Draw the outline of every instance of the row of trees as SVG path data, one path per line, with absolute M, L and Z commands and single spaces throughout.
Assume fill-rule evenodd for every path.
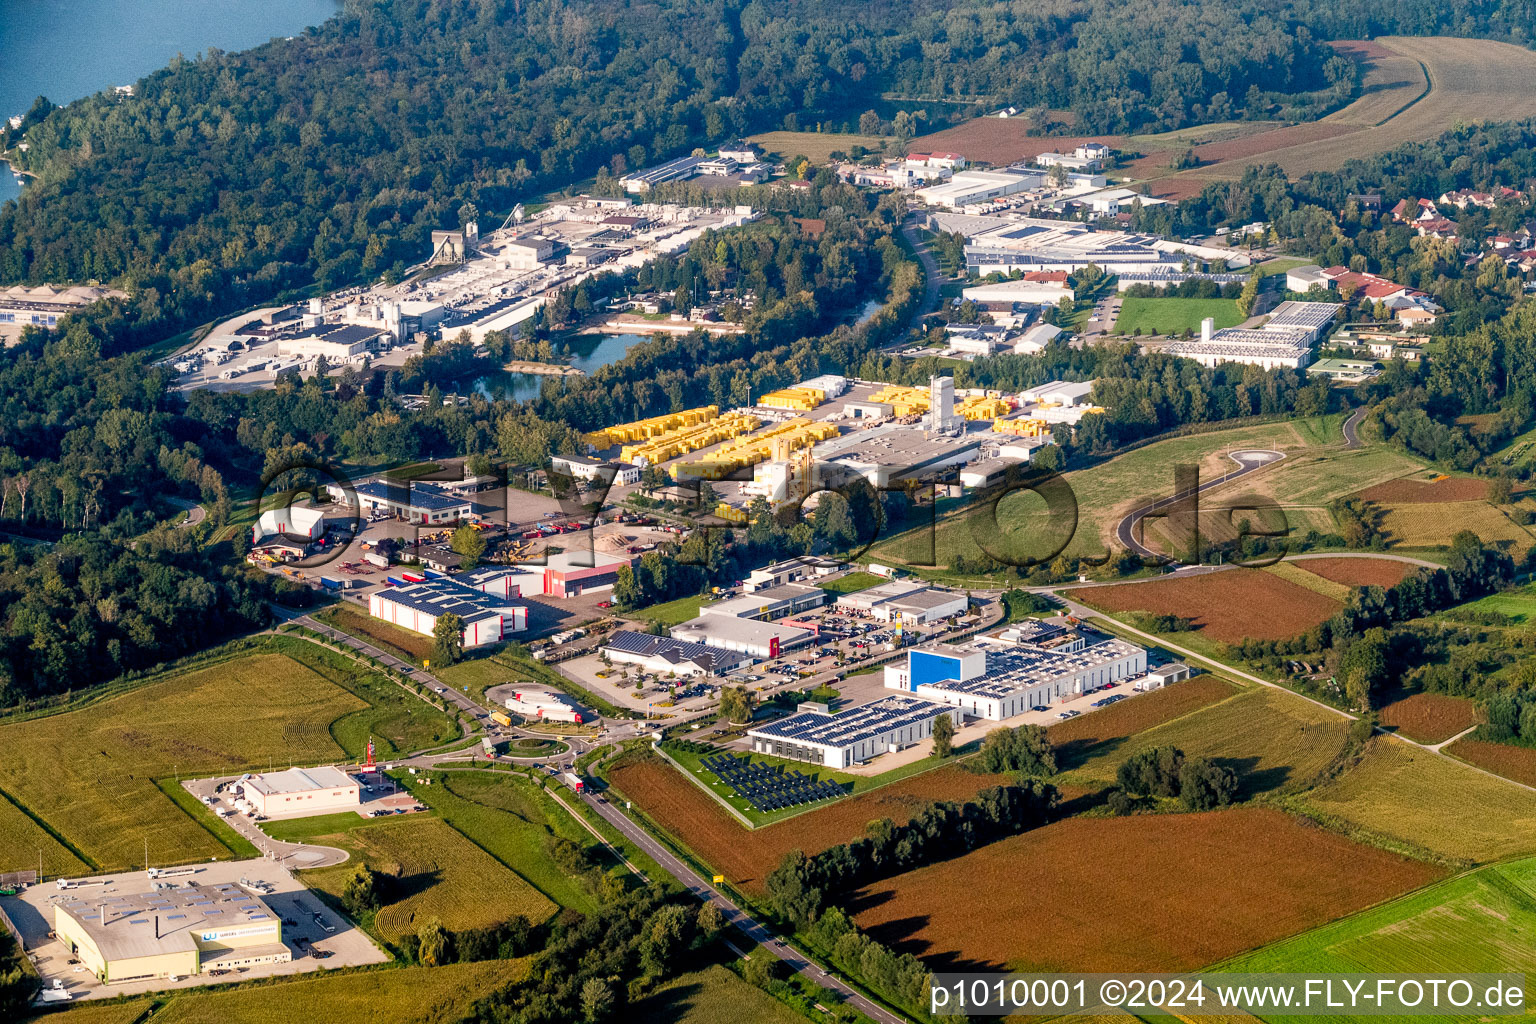
M 1107 804 L 1112 812 L 1123 815 L 1135 812 L 1154 798 L 1178 798 L 1187 809 L 1198 811 L 1209 810 L 1229 805 L 1237 793 L 1238 783 L 1236 774 L 1231 768 L 1204 758 L 1186 758 L 1182 750 L 1172 746 L 1158 746 L 1137 751 L 1117 768 L 1117 785 L 1108 795 Z

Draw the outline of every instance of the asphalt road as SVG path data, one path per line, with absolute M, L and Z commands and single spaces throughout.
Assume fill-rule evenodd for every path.
M 587 792 L 580 797 L 617 830 L 646 854 L 697 898 L 716 904 L 721 910 L 726 921 L 783 962 L 795 973 L 802 975 L 814 984 L 837 991 L 847 1002 L 872 1019 L 883 1024 L 903 1024 L 905 1019 L 894 1014 L 863 996 L 801 954 L 716 889 L 657 842 L 609 801 Z
M 923 318 L 938 310 L 940 303 L 940 295 L 942 276 L 937 262 L 928 246 L 918 234 L 915 221 L 908 219 L 900 230 L 916 252 L 925 280 L 923 297 L 915 309 L 907 325 L 907 330 L 918 328 Z M 891 344 L 896 345 L 905 343 L 905 330 Z
M 1369 410 L 1369 406 L 1361 406 L 1350 415 L 1344 423 L 1342 428 L 1346 449 L 1355 449 L 1361 447 L 1362 442 L 1358 438 L 1358 426 Z
M 1117 538 L 1125 547 L 1144 558 L 1160 559 L 1167 557 L 1152 550 L 1136 539 L 1136 528 L 1147 516 L 1164 509 L 1190 497 L 1189 491 L 1184 491 L 1152 502 L 1133 511 L 1121 521 L 1117 529 Z M 1283 459 L 1285 455 L 1279 451 L 1256 449 L 1245 449 L 1227 453 L 1229 458 L 1238 464 L 1239 468 L 1213 480 L 1200 484 L 1195 491 L 1196 495 L 1234 480 Z

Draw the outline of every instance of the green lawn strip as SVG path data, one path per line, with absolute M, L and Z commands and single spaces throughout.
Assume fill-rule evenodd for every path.
M 887 581 L 882 577 L 870 572 L 854 571 L 839 578 L 818 584 L 820 588 L 834 595 L 844 595 L 859 592 L 881 584 Z
M 365 817 L 355 812 L 347 811 L 338 813 L 284 819 L 270 820 L 260 823 L 261 830 L 275 840 L 294 843 L 316 843 L 326 845 L 322 840 L 326 837 L 334 837 L 361 828 L 391 823 L 399 817 L 392 814 L 378 817 Z M 422 812 L 414 812 L 415 817 L 422 817 Z
M 1202 320 L 1208 317 L 1214 319 L 1216 329 L 1222 329 L 1236 326 L 1244 320 L 1234 300 L 1217 298 L 1152 298 L 1126 297 L 1123 301 L 1115 326 L 1115 333 L 1134 334 L 1138 328 L 1144 334 L 1170 335 L 1187 331 L 1200 332 Z
M 260 850 L 251 842 L 225 822 L 174 779 L 155 779 L 155 784 L 167 797 L 207 831 L 237 859 L 256 858 L 261 856 Z
M 418 800 L 435 810 L 448 824 L 560 905 L 589 913 L 596 908 L 591 896 L 557 866 L 546 849 L 546 838 L 556 836 L 587 847 L 592 837 L 566 818 L 533 780 L 520 773 L 460 772 L 428 772 L 435 784 L 412 786 L 412 792 Z
M 625 617 L 632 618 L 644 623 L 657 622 L 667 626 L 674 626 L 698 617 L 701 606 L 706 601 L 700 594 L 675 599 L 625 613 Z

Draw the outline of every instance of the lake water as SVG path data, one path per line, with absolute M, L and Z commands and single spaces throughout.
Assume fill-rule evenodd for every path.
M 618 360 L 636 343 L 649 340 L 649 336 L 633 334 L 605 334 L 601 335 L 576 335 L 570 342 L 572 352 L 569 364 L 588 373 Z M 536 374 L 503 372 L 474 381 L 474 389 L 491 398 L 507 398 L 523 401 L 539 396 L 544 381 L 553 380 L 558 383 L 560 379 Z
M 290 36 L 327 19 L 340 8 L 339 0 L 0 0 L 0 118 L 25 113 L 39 94 L 60 105 L 116 85 L 130 84 L 167 64 L 178 52 L 190 58 L 212 47 L 228 51 L 248 49 L 279 36 Z M 0 202 L 20 194 L 16 178 L 0 164 Z

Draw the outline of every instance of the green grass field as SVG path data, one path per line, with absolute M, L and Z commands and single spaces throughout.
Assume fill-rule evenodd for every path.
M 715 965 L 702 970 L 683 975 L 660 986 L 644 999 L 628 1008 L 624 1020 L 640 1024 L 804 1024 L 804 1018 L 765 992 L 751 985 L 724 966 Z
M 154 1014 L 153 1020 L 173 1024 L 316 1024 L 321 1021 L 345 1020 L 366 1024 L 452 1024 L 468 1012 L 472 1003 L 487 993 L 527 976 L 528 959 L 486 961 L 429 968 L 415 967 L 363 971 L 337 975 L 315 974 L 233 989 L 225 987 L 177 992 L 161 998 L 165 1005 Z M 38 1019 L 54 1024 L 131 1024 L 142 1019 L 155 1003 L 147 998 L 106 1005 L 82 1005 Z
M 626 616 L 647 623 L 655 621 L 667 626 L 677 625 L 698 617 L 700 608 L 704 601 L 702 597 L 695 595 L 649 606 L 626 614 Z
M 1525 624 L 1536 616 L 1536 585 L 1529 585 L 1512 590 L 1487 596 L 1483 598 L 1457 606 L 1453 611 L 1474 613 L 1489 612 L 1507 616 L 1517 624 Z
M 1397 449 L 1383 445 L 1353 449 L 1338 448 L 1330 451 L 1289 453 L 1285 460 L 1255 476 L 1236 481 L 1227 487 L 1216 488 L 1202 496 L 1202 504 L 1207 499 L 1218 504 L 1227 496 L 1239 489 L 1257 492 L 1285 506 L 1302 505 L 1323 506 L 1336 498 L 1422 470 L 1425 463 Z M 1338 443 L 1341 435 L 1335 434 L 1321 443 Z
M 1301 803 L 1322 815 L 1452 861 L 1479 863 L 1536 853 L 1536 794 L 1450 759 L 1419 750 L 1384 736 L 1370 741 L 1363 759 L 1337 779 L 1305 795 Z
M 1244 320 L 1234 300 L 1217 298 L 1157 298 L 1125 297 L 1115 327 L 1116 333 L 1134 335 L 1138 328 L 1142 335 L 1167 335 L 1181 333 L 1187 330 L 1198 333 L 1204 318 L 1213 318 L 1217 329 L 1235 327 Z
M 1120 744 L 1099 751 L 1062 777 L 1067 784 L 1112 784 L 1117 767 L 1138 750 L 1171 744 L 1189 756 L 1204 756 L 1234 769 L 1239 777 L 1242 796 L 1299 790 L 1311 784 L 1341 751 L 1346 741 L 1347 721 L 1294 695 L 1272 689 L 1253 687 L 1220 702 L 1133 735 Z
M 412 792 L 447 822 L 559 905 L 586 912 L 596 909 L 591 896 L 553 861 L 544 845 L 551 836 L 567 839 L 581 846 L 595 845 L 589 833 L 567 815 L 528 777 L 518 773 L 488 772 L 435 773 L 433 786 L 413 785 Z
M 1442 972 L 1536 972 L 1536 861 L 1525 860 L 1488 867 L 1440 882 L 1401 898 L 1214 966 L 1219 971 L 1400 974 Z M 1309 1020 L 1275 1015 L 1264 1018 L 1273 1022 Z M 1382 1018 L 1338 1016 L 1332 1020 L 1369 1020 Z
M 545 920 L 557 910 L 556 904 L 441 819 L 423 816 L 409 816 L 378 823 L 360 824 L 329 836 L 314 836 L 316 842 L 348 850 L 355 859 L 337 866 L 303 871 L 304 882 L 339 899 L 344 882 L 358 859 L 392 878 L 385 884 L 388 902 L 374 917 L 375 928 L 382 939 L 392 943 L 419 929 L 428 919 L 437 918 L 450 932 L 489 926 L 521 913 L 534 923 Z
M 968 506 L 940 518 L 933 539 L 934 556 L 940 570 L 952 564 L 956 555 L 972 558 L 983 554 L 978 537 L 997 551 L 1039 557 L 1054 550 L 1067 536 L 1066 554 L 1102 558 L 1119 519 L 1143 500 L 1172 493 L 1176 464 L 1199 464 L 1203 480 L 1214 478 L 1235 467 L 1225 452 L 1250 447 L 1278 448 L 1292 452 L 1341 443 L 1342 413 L 1281 423 L 1262 424 L 1172 438 L 1142 447 L 1095 466 L 1065 474 L 1077 502 L 1076 521 L 1049 518 L 1045 501 L 1032 492 L 1016 492 L 998 502 L 995 522 L 989 511 Z M 889 564 L 912 565 L 927 557 L 929 547 L 928 526 L 921 526 L 876 543 L 868 557 Z M 924 575 L 944 576 L 943 572 L 924 571 Z
M 872 573 L 860 571 L 853 571 L 837 579 L 820 584 L 821 589 L 828 591 L 832 595 L 837 596 L 859 592 L 886 582 L 884 578 Z
M 166 676 L 75 710 L 0 726 L 0 747 L 11 755 L 0 760 L 0 789 L 47 824 L 93 868 L 120 870 L 141 864 L 146 837 L 153 861 L 167 863 L 229 856 L 233 851 L 156 786 L 157 781 L 228 773 L 280 763 L 321 763 L 361 754 L 370 734 L 376 738 L 381 755 L 444 741 L 452 735 L 452 723 L 397 686 L 342 657 L 293 638 L 273 638 L 264 650 Z M 0 844 L 0 867 L 36 867 L 36 846 Z

